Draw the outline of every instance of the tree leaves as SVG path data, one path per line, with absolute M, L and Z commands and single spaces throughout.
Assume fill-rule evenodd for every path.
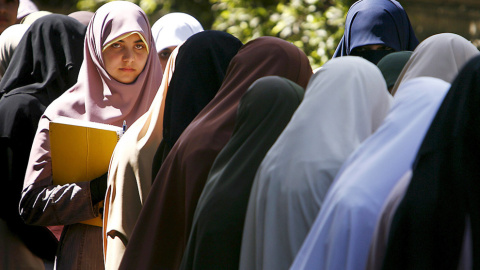
M 300 48 L 307 54 L 313 68 L 319 67 L 331 58 L 343 33 L 345 16 L 351 1 L 300 0 L 282 1 L 275 3 L 271 1 L 258 1 L 226 0 L 212 1 L 212 9 L 217 15 L 212 27 L 214 29 L 228 32 L 245 42 L 260 36 L 275 36 L 291 42 Z

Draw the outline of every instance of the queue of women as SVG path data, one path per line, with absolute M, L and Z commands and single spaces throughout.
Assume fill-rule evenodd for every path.
M 0 35 L 0 168 L 2 175 L 0 234 L 0 269 L 478 269 L 480 265 L 480 169 L 476 137 L 480 137 L 475 111 L 480 101 L 480 55 L 478 49 L 464 38 L 453 33 L 440 33 L 419 42 L 401 5 L 395 0 L 358 0 L 348 10 L 344 35 L 333 58 L 313 73 L 306 54 L 291 43 L 275 37 L 259 37 L 244 44 L 229 33 L 204 29 L 196 19 L 186 13 L 170 13 L 151 25 L 142 8 L 128 1 L 114 1 L 103 5 L 95 13 L 83 12 L 67 15 L 31 12 L 29 23 L 13 24 Z M 91 181 L 53 185 L 49 123 L 60 116 L 119 126 L 126 122 L 129 127 L 116 145 L 107 172 Z M 80 222 L 102 216 L 103 226 L 88 225 Z

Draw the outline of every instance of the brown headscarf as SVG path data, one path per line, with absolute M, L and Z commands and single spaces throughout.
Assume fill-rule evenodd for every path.
M 264 76 L 275 75 L 287 78 L 305 88 L 312 74 L 312 70 L 305 54 L 289 42 L 273 37 L 262 37 L 249 42 L 243 46 L 231 62 L 223 83 L 215 97 L 199 114 L 184 131 L 165 160 L 161 167 L 140 215 L 125 253 L 120 269 L 145 268 L 175 269 L 179 267 L 190 231 L 194 211 L 211 166 L 217 155 L 230 138 L 234 127 L 238 104 L 242 96 L 254 81 Z

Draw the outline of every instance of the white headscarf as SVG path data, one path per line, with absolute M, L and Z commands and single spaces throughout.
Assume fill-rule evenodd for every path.
M 379 129 L 360 146 L 345 163 L 333 183 L 325 199 L 324 204 L 313 225 L 295 261 L 294 267 L 310 269 L 357 269 L 366 263 L 371 239 L 378 216 L 387 196 L 400 178 L 410 169 L 419 147 L 443 99 L 451 84 L 439 79 L 428 77 L 420 77 L 405 82 L 398 91 L 392 109 Z
M 346 56 L 331 60 L 312 76 L 306 90 L 304 99 L 283 132 L 264 158 L 256 174 L 250 197 L 244 228 L 240 262 L 240 269 L 285 269 L 289 267 L 322 206 L 327 191 L 338 170 L 351 153 L 370 135 L 378 128 L 390 108 L 392 100 L 380 71 L 375 65 L 360 57 Z
M 165 15 L 155 22 L 152 28 L 152 32 L 156 45 L 156 49 L 157 53 L 166 48 L 172 46 L 177 46 L 194 34 L 200 32 L 204 30 L 199 21 L 190 15 L 183 13 L 170 13 Z
M 38 7 L 30 0 L 19 0 L 19 6 L 17 12 L 17 20 L 19 20 L 32 13 L 39 11 Z

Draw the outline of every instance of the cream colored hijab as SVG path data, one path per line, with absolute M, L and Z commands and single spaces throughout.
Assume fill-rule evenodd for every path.
M 407 80 L 422 76 L 438 78 L 451 83 L 465 63 L 474 56 L 479 53 L 478 49 L 469 41 L 459 35 L 450 33 L 440 33 L 432 36 L 426 39 L 417 46 L 412 55 L 400 74 L 392 90 L 392 95 L 394 95 L 400 85 Z
M 145 199 L 149 192 L 152 182 L 152 162 L 156 151 L 163 137 L 163 120 L 167 90 L 175 68 L 175 62 L 179 46 L 172 53 L 167 63 L 162 82 L 149 110 L 131 126 L 118 143 L 112 156 L 108 176 L 108 183 L 106 197 L 104 201 L 103 232 L 105 263 L 106 269 L 118 269 L 125 249 L 126 242 L 122 242 L 130 236 Z M 133 179 L 136 181 L 126 181 L 126 179 Z M 128 211 L 124 211 L 124 207 L 128 207 Z M 113 218 L 109 217 L 114 213 Z
M 23 36 L 29 27 L 30 26 L 19 24 L 14 24 L 3 31 L 0 36 L 0 79 L 4 75 L 7 68 L 10 62 L 14 52 Z

